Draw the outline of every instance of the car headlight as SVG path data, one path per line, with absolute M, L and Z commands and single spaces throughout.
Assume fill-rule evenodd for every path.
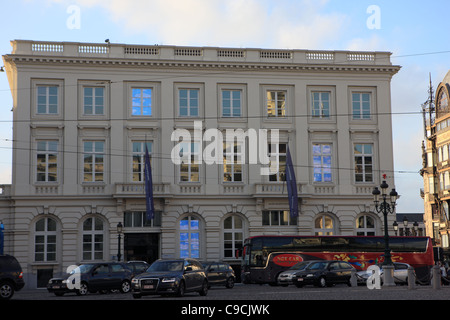
M 134 284 L 139 284 L 139 279 L 134 278 L 130 281 Z
M 168 283 L 175 282 L 176 280 L 176 278 L 172 277 L 166 277 L 168 278 L 163 278 L 162 281 L 164 283 Z

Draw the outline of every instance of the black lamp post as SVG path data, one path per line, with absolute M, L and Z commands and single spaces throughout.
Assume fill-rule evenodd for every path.
M 385 242 L 385 257 L 383 265 L 392 265 L 391 255 L 391 251 L 389 247 L 389 237 L 388 230 L 387 217 L 389 213 L 394 213 L 396 204 L 396 200 L 398 199 L 398 193 L 393 188 L 389 194 L 389 201 L 387 201 L 388 193 L 387 195 L 388 184 L 384 180 L 380 186 L 381 190 L 381 193 L 377 186 L 374 189 L 372 193 L 374 197 L 375 208 L 378 213 L 383 213 L 384 217 L 384 228 L 385 236 L 384 234 Z M 381 199 L 379 198 L 381 194 Z
M 123 227 L 121 222 L 120 221 L 117 225 L 118 239 L 118 251 L 117 255 L 118 261 L 121 261 L 121 235 Z

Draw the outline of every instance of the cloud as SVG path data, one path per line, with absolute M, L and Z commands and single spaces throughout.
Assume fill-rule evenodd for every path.
M 323 13 L 327 0 L 316 1 L 306 0 L 291 1 L 287 0 L 280 0 L 276 2 L 269 0 L 152 0 L 75 0 L 76 4 L 83 8 L 90 8 L 99 7 L 106 11 L 112 21 L 123 26 L 125 32 L 133 34 L 141 34 L 154 43 L 180 45 L 196 45 L 229 46 L 240 47 L 261 46 L 283 48 L 320 49 L 325 47 L 332 40 L 338 38 L 346 19 L 344 15 L 336 13 Z M 74 4 L 72 0 L 46 0 L 61 4 Z

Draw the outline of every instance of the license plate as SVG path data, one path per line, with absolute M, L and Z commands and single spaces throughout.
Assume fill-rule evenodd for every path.
M 298 278 L 297 281 L 301 282 L 301 281 L 305 280 L 302 278 Z
M 143 289 L 154 289 L 154 285 L 145 285 L 144 284 Z
M 54 289 L 60 289 L 60 286 L 58 285 L 51 287 Z

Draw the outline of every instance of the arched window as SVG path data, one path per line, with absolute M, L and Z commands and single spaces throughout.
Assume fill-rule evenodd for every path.
M 224 233 L 223 231 L 224 239 L 224 258 L 238 258 L 237 253 L 242 249 L 243 245 L 243 221 L 238 215 L 230 216 L 224 220 Z
M 102 260 L 104 255 L 104 224 L 102 219 L 98 217 L 91 217 L 86 219 L 83 223 L 83 237 L 82 260 Z
M 46 217 L 48 218 L 42 218 L 36 222 L 35 227 L 35 261 L 42 261 L 40 262 L 49 261 L 56 261 L 57 225 L 56 220 Z
M 315 235 L 333 235 L 335 234 L 334 229 L 334 222 L 333 220 L 330 216 L 324 215 L 319 217 L 315 220 Z
M 356 226 L 357 230 L 356 231 L 358 236 L 374 236 L 375 234 L 375 220 L 371 217 L 367 215 L 359 216 L 356 220 Z
M 180 258 L 200 258 L 200 223 L 199 219 L 194 216 L 188 216 L 179 221 L 179 232 L 180 254 Z

